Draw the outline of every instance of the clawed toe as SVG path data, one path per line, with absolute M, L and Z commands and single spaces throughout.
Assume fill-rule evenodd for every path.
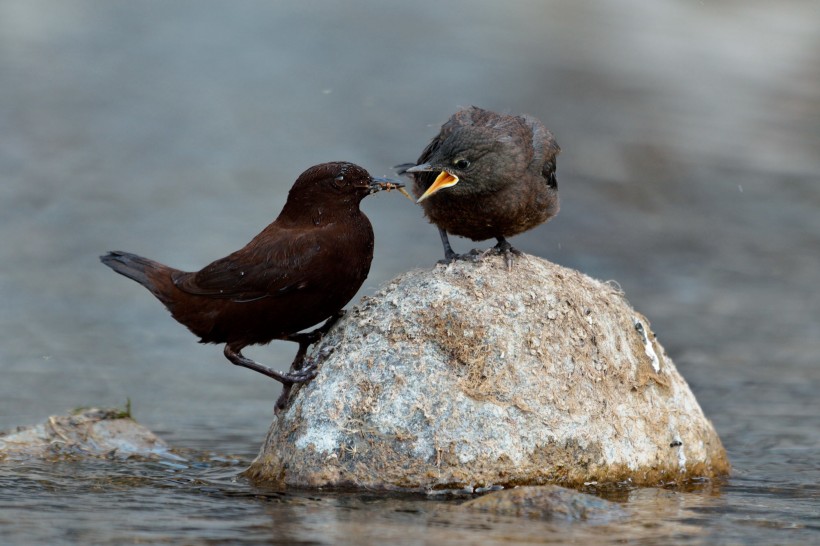
M 284 379 L 283 383 L 290 384 L 306 383 L 315 378 L 318 372 L 318 365 L 315 360 L 305 358 L 300 369 L 291 371 L 287 374 L 283 374 Z
M 499 239 L 498 243 L 487 251 L 497 253 L 503 257 L 508 270 L 512 270 L 513 260 L 513 256 L 523 256 L 522 252 L 515 248 L 505 239 Z
M 275 404 L 274 410 L 277 414 L 286 407 L 292 391 L 292 387 L 296 384 L 303 384 L 309 382 L 317 376 L 318 370 L 318 363 L 312 359 L 304 358 L 301 362 L 301 368 L 294 370 L 293 369 L 288 373 L 283 375 L 283 390 Z
M 454 262 L 455 261 L 469 261 L 476 262 L 480 259 L 482 255 L 480 251 L 474 249 L 464 254 L 459 254 L 453 253 L 448 255 L 443 259 L 438 261 L 437 263 L 446 265 Z
M 505 241 L 483 251 L 475 249 L 471 250 L 468 254 L 460 255 L 463 259 L 469 259 L 473 261 L 480 261 L 490 255 L 499 255 L 503 257 L 508 270 L 512 270 L 513 260 L 513 256 L 521 256 L 524 254 Z
M 447 265 L 457 261 L 464 261 L 479 262 L 488 255 L 499 255 L 503 257 L 508 270 L 511 270 L 513 265 L 513 256 L 524 256 L 523 252 L 511 246 L 509 243 L 505 242 L 504 246 L 500 244 L 483 251 L 476 249 L 464 254 L 452 254 L 437 262 L 439 264 Z
M 483 251 L 474 249 L 464 254 L 457 254 L 453 252 L 448 240 L 444 231 L 440 229 L 445 251 L 445 258 L 437 263 L 446 265 L 458 260 L 462 260 L 475 262 L 479 262 L 488 255 L 495 254 L 502 256 L 508 270 L 511 270 L 513 265 L 513 256 L 523 256 L 522 252 L 515 248 L 503 237 L 497 237 L 498 242 L 495 246 Z

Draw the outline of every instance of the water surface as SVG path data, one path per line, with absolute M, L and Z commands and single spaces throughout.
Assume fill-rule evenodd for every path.
M 0 465 L 0 529 L 5 543 L 191 543 L 507 543 L 558 542 L 807 543 L 820 541 L 820 290 L 820 40 L 816 2 L 657 2 L 629 0 L 608 6 L 569 2 L 348 2 L 335 6 L 318 3 L 108 2 L 6 0 L 0 4 L 0 296 L 0 428 L 32 423 L 79 405 L 120 405 L 130 396 L 136 417 L 177 448 L 193 450 L 188 463 L 94 461 L 85 463 Z M 475 516 L 452 510 L 457 501 L 333 494 L 264 492 L 234 477 L 255 454 L 271 420 L 277 386 L 227 364 L 218 347 L 198 345 L 141 287 L 113 274 L 96 261 L 105 250 L 124 249 L 191 270 L 242 245 L 278 213 L 291 182 L 308 166 L 327 160 L 353 160 L 376 174 L 389 174 L 394 164 L 412 160 L 456 107 L 469 104 L 542 118 L 564 149 L 558 161 L 562 211 L 554 221 L 515 239 L 516 247 L 602 279 L 617 279 L 635 308 L 645 314 L 721 436 L 735 468 L 730 480 L 685 491 L 630 491 L 616 498 L 636 515 L 626 522 L 594 527 Z M 430 266 L 441 254 L 437 233 L 406 200 L 393 194 L 373 196 L 363 204 L 377 231 L 376 256 L 363 295 L 408 268 Z M 264 362 L 286 366 L 296 347 L 282 341 L 249 353 Z M 239 457 L 240 463 L 211 458 L 207 452 Z M 471 248 L 471 242 L 453 239 L 457 252 Z

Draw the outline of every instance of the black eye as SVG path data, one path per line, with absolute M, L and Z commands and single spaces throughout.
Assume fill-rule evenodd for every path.
M 466 159 L 461 158 L 454 161 L 454 166 L 460 169 L 465 169 L 469 167 L 471 162 Z

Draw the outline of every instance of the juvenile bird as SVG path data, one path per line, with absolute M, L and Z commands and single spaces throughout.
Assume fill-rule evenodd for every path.
M 460 255 L 453 251 L 448 238 L 448 233 L 479 241 L 494 238 L 498 241 L 493 250 L 503 255 L 508 268 L 512 267 L 512 254 L 521 254 L 506 239 L 530 229 L 547 221 L 559 212 L 559 202 L 556 175 L 556 158 L 560 149 L 553 136 L 538 119 L 527 115 L 514 116 L 495 113 L 473 106 L 456 112 L 441 128 L 439 133 L 422 152 L 416 164 L 404 164 L 396 166 L 400 174 L 410 173 L 414 178 L 413 191 L 430 222 L 438 226 L 445 254 L 445 262 L 472 257 L 475 253 Z
M 283 392 L 276 404 L 277 409 L 284 407 L 293 384 L 306 382 L 316 376 L 315 364 L 303 365 L 308 346 L 319 339 L 341 315 L 341 310 L 357 292 L 368 275 L 373 255 L 374 233 L 368 218 L 359 210 L 360 200 L 373 193 L 403 186 L 393 181 L 373 178 L 362 168 L 351 163 L 337 162 L 317 165 L 306 170 L 296 181 L 279 216 L 243 248 L 206 266 L 198 272 L 184 272 L 134 254 L 116 251 L 100 257 L 102 262 L 117 272 L 140 283 L 164 304 L 174 318 L 199 337 L 201 343 L 225 344 L 224 353 L 230 362 L 266 375 L 283 383 Z M 293 341 L 300 345 L 289 373 L 282 373 L 262 365 L 243 355 L 241 350 L 249 345 L 268 343 L 275 339 Z M 311 332 L 299 332 L 327 319 L 323 326 Z

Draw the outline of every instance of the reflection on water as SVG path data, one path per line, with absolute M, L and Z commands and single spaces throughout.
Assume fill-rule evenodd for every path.
M 100 266 L 96 256 L 112 248 L 132 251 L 191 270 L 244 244 L 277 214 L 291 183 L 304 168 L 321 161 L 349 159 L 380 175 L 413 158 L 459 104 L 541 117 L 563 146 L 558 168 L 563 210 L 555 220 L 514 240 L 517 247 L 602 279 L 616 279 L 651 324 L 720 433 L 736 470 L 728 483 L 695 491 L 632 491 L 618 498 L 633 515 L 628 521 L 592 528 L 461 513 L 453 502 L 346 495 L 265 493 L 235 478 L 239 466 L 198 456 L 180 467 L 147 461 L 0 465 L 0 530 L 6 543 L 238 542 L 481 542 L 619 541 L 651 542 L 659 537 L 697 543 L 807 543 L 817 536 L 820 356 L 820 213 L 820 41 L 814 2 L 655 2 L 635 0 L 594 7 L 573 2 L 420 2 L 388 5 L 362 0 L 335 6 L 270 3 L 160 3 L 6 0 L 0 4 L 0 135 L 0 428 L 31 423 L 80 405 L 117 405 L 130 396 L 136 417 L 176 447 L 252 458 L 266 433 L 278 387 L 226 364 L 218 347 L 198 345 L 146 292 Z M 408 268 L 429 266 L 441 254 L 437 233 L 405 199 L 393 193 L 364 202 L 377 236 L 374 265 L 363 294 Z M 251 352 L 264 363 L 289 363 L 296 347 L 281 341 Z M 471 243 L 454 238 L 458 250 Z
M 471 544 L 484 543 L 545 543 L 565 540 L 570 536 L 577 543 L 656 543 L 670 540 L 700 543 L 772 543 L 782 539 L 781 531 L 788 530 L 788 541 L 808 543 L 820 528 L 810 523 L 816 516 L 816 485 L 813 491 L 772 491 L 770 495 L 738 485 L 705 484 L 688 490 L 640 489 L 601 493 L 604 498 L 623 504 L 628 515 L 603 523 L 528 520 L 468 511 L 460 506 L 466 498 L 432 500 L 419 495 L 394 495 L 327 492 L 271 491 L 252 486 L 237 477 L 238 462 L 188 453 L 189 462 L 126 461 L 87 461 L 43 466 L 32 462 L 11 473 L 0 469 L 0 520 L 5 536 L 25 537 L 28 543 L 90 543 L 155 542 L 370 544 L 403 543 Z M 14 500 L 4 492 L 15 490 Z

